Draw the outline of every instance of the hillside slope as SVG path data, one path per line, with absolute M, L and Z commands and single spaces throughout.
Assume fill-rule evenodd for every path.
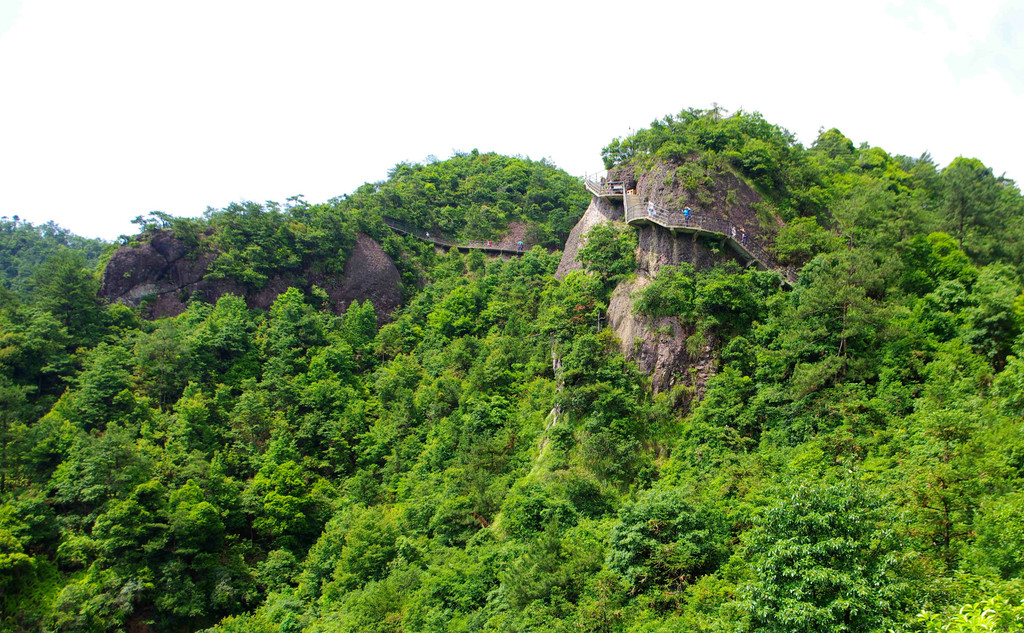
M 651 632 L 925 631 L 1017 626 L 1024 598 L 1024 294 L 1020 271 L 1024 201 L 1017 188 L 968 158 L 943 167 L 854 144 L 831 129 L 807 149 L 755 114 L 685 111 L 608 146 L 609 168 L 628 169 L 668 206 L 670 195 L 701 195 L 701 183 L 676 189 L 660 166 L 673 165 L 680 183 L 695 164 L 732 172 L 761 197 L 746 201 L 782 259 L 802 272 L 790 287 L 774 272 L 742 266 L 709 238 L 690 259 L 613 221 L 614 210 L 595 201 L 564 258 L 544 246 L 569 233 L 589 202 L 581 182 L 546 165 L 473 152 L 446 164 L 399 165 L 390 179 L 321 205 L 238 203 L 195 220 L 153 216 L 121 246 L 167 273 L 163 279 L 109 270 L 115 294 L 197 273 L 204 283 L 236 283 L 241 293 L 187 302 L 178 316 L 153 319 L 119 302 L 99 302 L 93 273 L 69 258 L 46 267 L 33 294 L 9 293 L 0 304 L 0 631 L 245 633 Z M 403 301 L 382 325 L 372 303 L 354 301 L 336 315 L 353 263 L 384 253 L 400 274 Z M 390 231 L 380 218 L 392 212 L 420 231 L 493 240 L 520 221 L 536 238 L 526 252 L 501 259 Z

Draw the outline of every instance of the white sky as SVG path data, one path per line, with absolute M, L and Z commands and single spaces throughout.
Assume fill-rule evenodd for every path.
M 729 110 L 759 111 L 810 146 L 820 128 L 837 127 L 853 140 L 915 157 L 928 150 L 941 167 L 959 155 L 976 157 L 1009 178 L 1024 179 L 1024 42 L 1024 0 L 862 0 L 854 2 L 736 0 L 721 3 L 689 0 L 460 2 L 253 0 L 0 0 L 0 214 L 42 223 L 51 219 L 81 235 L 109 238 L 135 231 L 129 220 L 154 209 L 191 217 L 238 200 L 278 200 L 301 193 L 313 203 L 350 192 L 362 183 L 382 180 L 393 164 L 474 149 L 548 159 L 577 176 L 600 169 L 600 147 L 667 114 L 718 103 Z

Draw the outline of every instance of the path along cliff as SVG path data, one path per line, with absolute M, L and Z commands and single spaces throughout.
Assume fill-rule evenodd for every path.
M 781 220 L 757 212 L 762 197 L 740 178 L 729 172 L 715 174 L 698 191 L 674 181 L 672 165 L 660 164 L 637 176 L 632 168 L 620 169 L 601 178 L 587 179 L 586 184 L 593 197 L 588 209 L 570 234 L 555 276 L 562 278 L 583 266 L 576 257 L 589 231 L 597 225 L 609 222 L 632 225 L 638 236 L 636 277 L 621 283 L 613 290 L 608 307 L 608 322 L 620 341 L 623 354 L 651 376 L 653 390 L 662 392 L 678 384 L 685 384 L 697 398 L 702 397 L 707 380 L 714 374 L 713 341 L 702 337 L 690 339 L 698 333 L 675 317 L 649 317 L 633 311 L 633 297 L 645 288 L 664 266 L 690 263 L 699 271 L 729 261 L 745 266 L 755 266 L 780 273 L 780 283 L 790 285 L 796 281 L 796 271 L 779 266 L 771 250 L 774 235 L 782 225 Z

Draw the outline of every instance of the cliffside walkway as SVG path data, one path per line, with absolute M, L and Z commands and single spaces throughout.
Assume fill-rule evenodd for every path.
M 524 243 L 522 250 L 511 248 L 500 247 L 494 242 L 489 243 L 484 241 L 467 241 L 455 242 L 436 235 L 432 236 L 397 220 L 387 217 L 382 217 L 385 224 L 395 232 L 404 235 L 409 235 L 421 240 L 426 241 L 445 248 L 456 248 L 464 253 L 473 250 L 479 250 L 489 253 L 521 256 L 528 250 L 528 246 Z
M 595 196 L 619 200 L 622 200 L 625 193 L 625 183 L 621 181 L 605 181 L 607 180 L 596 181 L 588 177 L 584 179 L 585 187 Z
M 625 222 L 634 226 L 645 224 L 657 225 L 675 232 L 681 232 L 708 236 L 717 239 L 721 238 L 749 262 L 755 263 L 762 268 L 780 274 L 786 284 L 791 285 L 797 281 L 797 274 L 793 268 L 781 266 L 762 240 L 746 236 L 744 229 L 722 218 L 692 211 L 687 215 L 684 210 L 669 210 L 642 200 L 624 189 L 624 183 L 616 181 L 597 182 L 587 178 L 585 182 L 587 188 L 594 196 L 623 201 Z

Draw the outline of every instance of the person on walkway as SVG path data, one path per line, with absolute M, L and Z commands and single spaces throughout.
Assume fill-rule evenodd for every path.
M 691 213 L 691 209 L 687 206 L 684 210 L 684 217 L 686 221 L 689 221 Z
M 731 226 L 731 236 L 734 242 L 735 240 L 736 242 L 736 235 L 737 237 L 736 228 L 733 224 L 733 226 Z
M 741 229 L 741 243 L 744 245 L 748 244 L 747 243 L 747 235 L 745 231 L 745 229 Z
M 519 241 L 517 244 L 517 251 L 523 252 L 524 245 L 523 241 Z
M 655 213 L 655 208 L 652 201 L 651 203 L 649 200 L 648 205 L 648 216 L 653 218 Z
M 492 241 L 488 240 L 487 243 L 487 247 L 490 248 L 492 247 Z

